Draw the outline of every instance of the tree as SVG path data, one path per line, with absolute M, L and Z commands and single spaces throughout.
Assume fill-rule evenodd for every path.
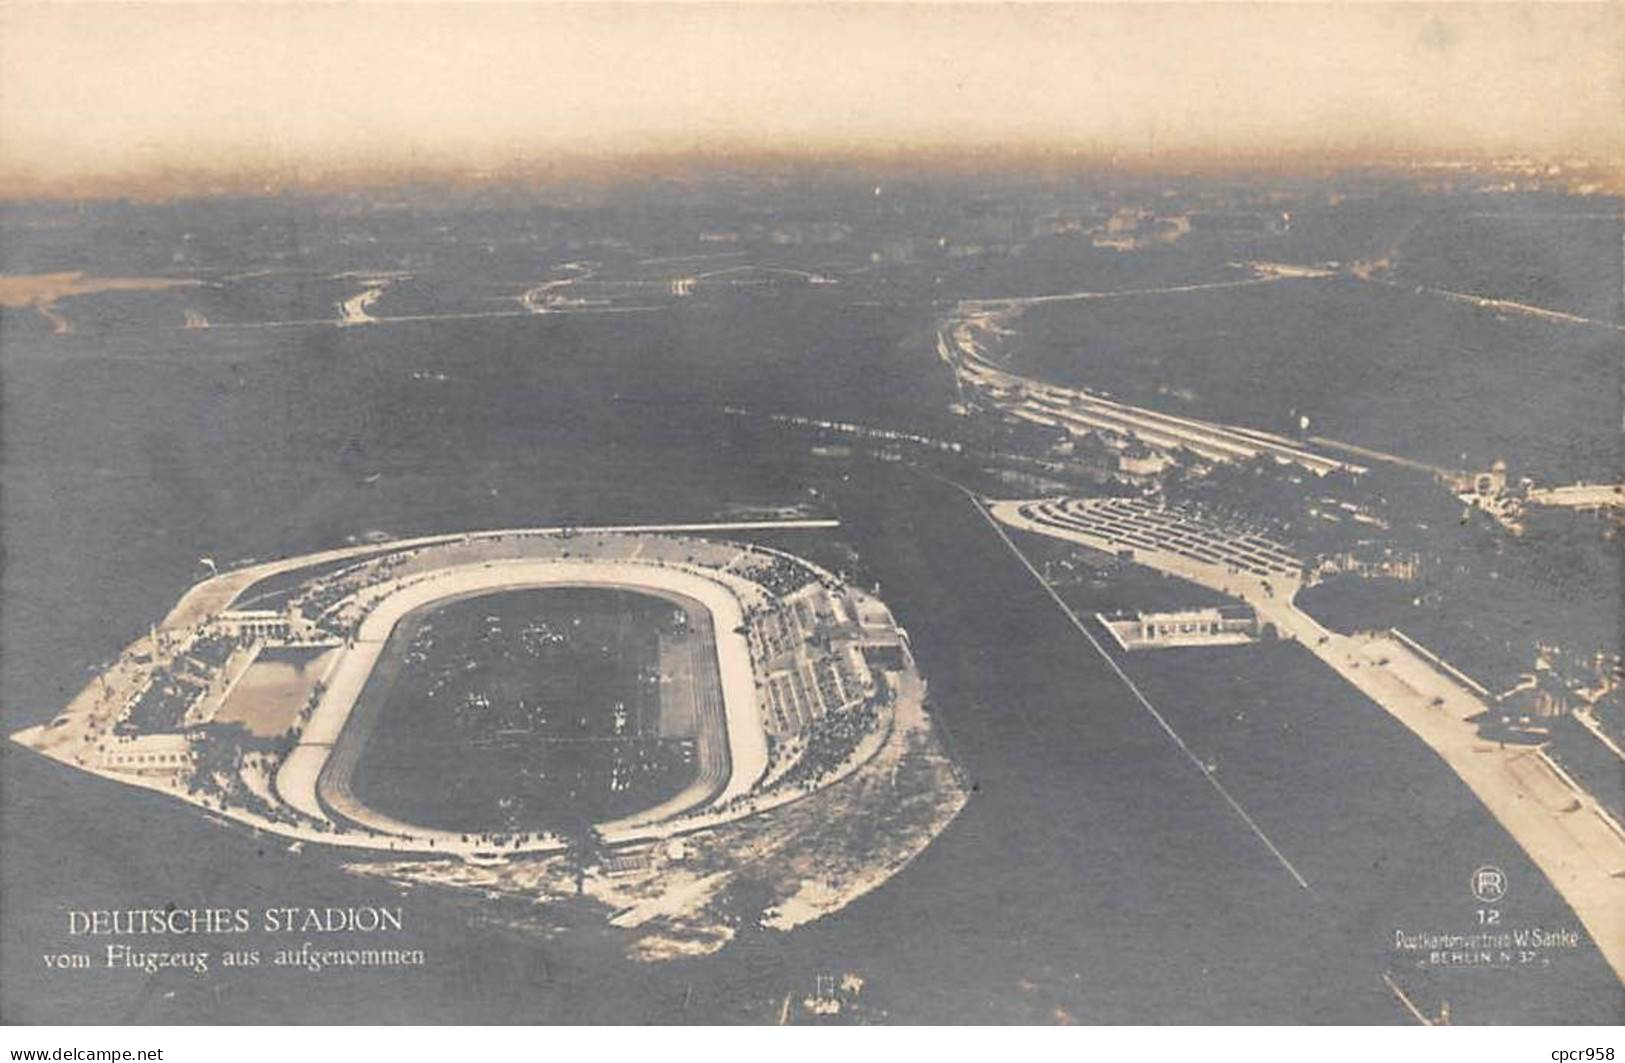
M 558 831 L 566 841 L 565 859 L 570 867 L 575 881 L 576 893 L 578 897 L 583 895 L 585 882 L 589 870 L 600 863 L 605 849 L 604 837 L 587 814 L 579 808 L 571 808 Z

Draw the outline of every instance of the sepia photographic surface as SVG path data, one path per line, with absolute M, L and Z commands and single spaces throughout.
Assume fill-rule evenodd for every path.
M 1616 5 L 12 5 L 0 10 L 0 864 L 0 1019 L 9 1024 L 1615 1024 L 1625 1003 L 1625 740 L 1621 608 L 1625 20 Z

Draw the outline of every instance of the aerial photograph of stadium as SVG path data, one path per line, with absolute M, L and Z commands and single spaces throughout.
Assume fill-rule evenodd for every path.
M 1625 415 L 1625 16 L 1617 5 L 658 4 L 66 5 L 0 7 L 0 804 L 0 1021 L 8 1025 L 1596 1025 L 1625 1017 Z

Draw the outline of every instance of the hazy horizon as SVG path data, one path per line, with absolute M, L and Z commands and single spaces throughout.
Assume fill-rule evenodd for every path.
M 1290 168 L 1519 153 L 1579 158 L 1613 170 L 1624 156 L 1625 22 L 1617 5 L 839 5 L 157 5 L 15 4 L 0 10 L 0 194 L 18 197 L 230 191 L 379 184 L 405 179 L 627 173 L 689 165 L 866 163 L 1117 165 L 1129 168 Z

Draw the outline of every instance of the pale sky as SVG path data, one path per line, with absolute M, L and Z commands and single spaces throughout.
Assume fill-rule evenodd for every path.
M 1321 156 L 1347 161 L 1397 154 L 1441 156 L 1512 152 L 1581 154 L 1602 162 L 1625 160 L 1625 24 L 1621 5 L 1188 5 L 878 4 L 292 5 L 25 4 L 0 6 L 0 191 L 209 180 L 250 185 L 257 180 L 496 170 L 575 160 L 711 152 L 785 156 L 888 152 L 900 148 L 1080 151 L 1087 158 L 1182 160 Z

